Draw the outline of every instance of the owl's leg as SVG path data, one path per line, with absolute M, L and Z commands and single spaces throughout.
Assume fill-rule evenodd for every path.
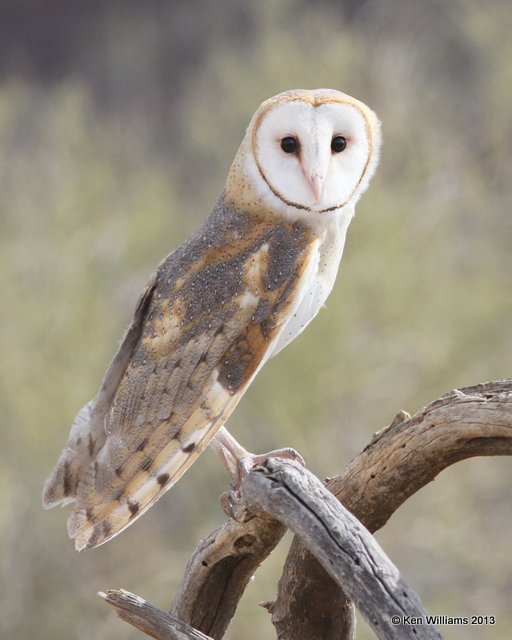
M 274 450 L 268 453 L 255 455 L 249 452 L 239 444 L 235 438 L 222 426 L 210 444 L 219 456 L 232 478 L 235 492 L 239 492 L 241 482 L 245 476 L 250 472 L 252 468 L 262 463 L 267 459 L 273 457 L 295 460 L 304 465 L 304 460 L 298 452 L 291 448 L 285 448 Z
M 210 441 L 210 446 L 218 456 L 223 465 L 234 480 L 238 473 L 238 466 L 237 457 L 232 453 L 233 447 L 225 444 L 227 442 L 226 435 L 230 438 L 232 442 L 237 448 L 237 453 L 247 453 L 223 426 L 221 428 L 214 438 Z M 220 433 L 221 430 L 224 433 Z

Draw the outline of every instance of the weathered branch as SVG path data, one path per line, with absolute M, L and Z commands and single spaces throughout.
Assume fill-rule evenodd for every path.
M 381 640 L 392 640 L 397 638 L 396 618 L 401 620 L 405 617 L 420 619 L 426 622 L 427 615 L 414 591 L 405 583 L 398 570 L 384 553 L 374 538 L 360 523 L 322 484 L 314 475 L 295 462 L 269 458 L 265 463 L 251 471 L 242 484 L 242 501 L 252 513 L 265 512 L 280 520 L 297 535 L 335 581 L 342 586 Z M 425 640 L 440 639 L 440 635 L 432 626 L 424 623 L 402 626 L 400 638 L 404 640 Z
M 458 461 L 476 456 L 512 455 L 512 380 L 503 380 L 452 391 L 419 411 L 410 418 L 404 411 L 400 413 L 390 426 L 376 434 L 370 444 L 337 476 L 328 484 L 328 488 L 372 531 L 381 528 L 397 508 L 422 487 L 434 479 L 442 470 Z
M 257 568 L 276 546 L 286 531 L 286 527 L 266 514 L 262 514 L 258 517 L 253 517 L 245 523 L 230 520 L 213 532 L 198 545 L 187 565 L 183 579 L 171 609 L 171 614 L 215 638 L 221 638 L 233 616 L 245 588 Z
M 512 455 L 512 379 L 454 391 L 427 406 L 411 417 L 404 412 L 398 413 L 391 425 L 377 434 L 366 448 L 336 477 L 329 482 L 328 488 L 371 532 L 379 529 L 405 500 L 430 481 L 443 469 L 460 460 L 479 455 Z M 243 524 L 229 521 L 200 544 L 189 564 L 182 584 L 172 610 L 174 615 L 216 638 L 221 637 L 231 618 L 250 576 L 282 537 L 284 527 L 265 514 Z M 291 547 L 280 582 L 276 602 L 267 605 L 281 640 L 348 640 L 353 638 L 353 607 L 340 587 L 296 536 Z M 405 627 L 395 627 L 395 638 L 407 637 Z
M 443 469 L 460 460 L 478 455 L 512 455 L 512 380 L 502 380 L 453 391 L 423 408 L 411 417 L 401 411 L 389 426 L 376 434 L 370 444 L 337 476 L 330 481 L 327 488 L 372 532 L 383 526 L 395 510 L 407 499 L 436 476 Z M 281 640 L 346 640 L 351 637 L 343 629 L 351 624 L 351 611 L 346 606 L 346 596 L 297 536 L 292 543 L 279 585 L 277 598 L 272 608 L 272 618 Z M 327 624 L 334 617 L 338 622 L 336 626 Z M 339 621 L 341 609 L 345 620 Z M 304 611 L 308 611 L 308 618 L 304 621 Z
M 212 640 L 212 639 L 181 621 L 160 610 L 138 596 L 124 590 L 110 590 L 106 592 L 99 592 L 98 596 L 115 608 L 119 617 L 156 640 Z
M 396 568 L 385 555 L 371 535 L 338 501 L 316 477 L 296 462 L 269 458 L 263 465 L 252 470 L 243 481 L 241 491 L 241 502 L 251 513 L 269 515 L 297 533 L 338 583 L 346 586 L 347 593 L 359 608 L 380 639 L 391 640 L 396 637 L 396 626 L 392 622 L 393 617 L 405 616 L 426 619 L 426 615 L 415 593 L 404 582 Z M 117 608 L 120 617 L 158 640 L 192 639 L 208 638 L 192 627 L 160 611 L 137 596 L 124 591 L 112 591 L 99 595 Z M 228 557 L 236 560 L 236 555 L 226 556 L 225 545 L 221 558 L 211 552 L 211 545 L 219 539 L 215 534 L 201 544 L 201 551 L 194 556 L 187 570 L 193 574 L 198 562 L 208 574 L 207 556 L 216 568 L 214 574 L 234 580 L 230 566 L 226 572 L 222 562 Z M 198 602 L 202 604 L 200 623 L 215 626 L 219 603 L 223 596 L 209 591 L 196 593 Z M 441 636 L 429 625 L 411 625 L 406 627 L 401 637 L 405 640 L 438 640 Z M 252 546 L 254 541 L 246 532 L 241 546 Z M 210 577 L 210 583 L 218 586 L 220 582 Z M 247 554 L 242 554 L 243 558 L 239 564 L 243 564 Z M 190 596 L 193 590 L 189 589 L 184 592 Z M 188 600 L 181 605 L 190 605 Z

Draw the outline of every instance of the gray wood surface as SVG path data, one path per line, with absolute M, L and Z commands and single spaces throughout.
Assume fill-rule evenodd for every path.
M 156 640 L 212 640 L 210 637 L 194 629 L 187 624 L 175 618 L 155 607 L 140 597 L 123 589 L 118 590 L 110 590 L 106 592 L 99 592 L 98 596 L 108 604 L 114 607 L 120 618 Z
M 268 459 L 264 464 L 254 469 L 242 483 L 242 500 L 249 510 L 255 513 L 264 511 L 282 522 L 296 534 L 359 609 L 379 639 L 432 640 L 441 638 L 439 632 L 426 622 L 428 614 L 423 608 L 417 595 L 405 582 L 397 569 L 365 527 L 337 500 L 311 472 L 292 461 Z M 420 623 L 397 624 L 396 620 L 408 620 L 419 619 Z

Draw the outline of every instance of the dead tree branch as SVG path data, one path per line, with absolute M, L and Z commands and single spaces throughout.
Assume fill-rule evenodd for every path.
M 452 391 L 411 416 L 401 411 L 389 426 L 376 434 L 368 446 L 337 476 L 330 481 L 327 488 L 372 532 L 383 526 L 399 506 L 446 467 L 462 459 L 482 455 L 512 455 L 512 379 Z M 242 524 L 230 521 L 201 543 L 189 563 L 186 574 L 172 609 L 174 615 L 215 638 L 222 637 L 252 572 L 267 556 L 282 536 L 284 528 L 268 515 L 262 515 Z M 315 557 L 297 535 L 289 552 L 280 582 L 276 602 L 268 605 L 280 640 L 348 640 L 353 638 L 353 608 L 340 586 Z M 407 638 L 405 627 L 395 627 L 393 638 Z M 343 580 L 344 588 L 355 598 L 348 581 Z M 247 480 L 257 474 L 252 472 L 243 485 L 247 493 Z M 212 595 L 217 596 L 214 605 L 211 599 Z M 337 521 L 338 530 L 342 525 Z
M 401 411 L 389 426 L 376 434 L 368 446 L 349 463 L 342 472 L 328 483 L 327 488 L 372 532 L 382 527 L 397 508 L 412 495 L 432 480 L 445 468 L 458 461 L 475 456 L 512 454 L 512 380 L 503 380 L 452 391 L 411 416 Z M 345 594 L 297 536 L 292 543 L 279 585 L 277 598 L 272 608 L 272 619 L 281 640 L 321 639 L 326 640 L 347 640 L 351 637 L 343 632 L 343 628 L 350 628 L 352 612 L 347 606 L 341 607 L 346 601 Z M 336 626 L 328 623 L 336 618 Z M 309 611 L 305 621 L 304 611 Z
M 114 607 L 120 618 L 156 640 L 212 640 L 212 639 L 181 621 L 160 610 L 138 596 L 127 591 L 121 590 L 110 590 L 106 592 L 99 592 L 98 596 L 108 604 Z
M 323 485 L 314 475 L 295 462 L 275 459 L 270 459 L 250 473 L 242 483 L 242 501 L 251 512 L 258 513 L 264 511 L 282 522 L 296 534 L 334 580 L 342 586 L 373 629 L 380 640 L 392 640 L 397 638 L 397 627 L 391 619 L 407 617 L 426 620 L 427 615 L 414 591 L 405 583 L 398 570 L 384 553 L 375 539 L 360 523 Z M 442 638 L 431 625 L 423 624 L 403 626 L 400 637 L 404 640 L 429 640 Z
M 375 631 L 380 640 L 393 640 L 396 636 L 396 626 L 392 622 L 393 617 L 407 616 L 425 620 L 427 615 L 414 592 L 402 579 L 397 569 L 386 556 L 370 533 L 339 502 L 316 477 L 296 462 L 270 458 L 264 464 L 252 470 L 243 481 L 241 491 L 241 503 L 252 513 L 270 515 L 298 534 L 338 584 L 345 585 L 347 592 Z M 177 630 L 177 619 L 162 612 L 140 598 L 126 592 L 112 591 L 101 596 L 116 607 L 121 617 L 158 640 L 181 638 L 207 638 L 187 624 Z M 425 624 L 405 626 L 401 636 L 405 640 L 439 640 L 440 636 L 434 628 Z M 217 593 L 199 594 L 199 601 L 205 605 L 209 598 L 208 616 L 205 608 L 201 622 L 211 626 L 216 617 L 218 598 Z M 223 572 L 222 562 L 217 572 L 220 577 L 223 573 L 232 579 L 233 571 Z M 195 555 L 190 571 L 199 560 Z M 209 544 L 203 542 L 202 547 L 208 549 Z M 253 543 L 246 539 L 245 544 Z M 218 559 L 210 554 L 212 560 Z
M 266 514 L 262 514 L 243 523 L 230 520 L 213 532 L 198 545 L 187 565 L 182 582 L 170 611 L 171 615 L 216 638 L 221 638 L 233 616 L 239 601 L 250 579 L 259 565 L 265 560 L 284 535 L 286 527 Z

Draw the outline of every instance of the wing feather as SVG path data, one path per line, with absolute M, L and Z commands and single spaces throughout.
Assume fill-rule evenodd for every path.
M 78 413 L 72 425 L 67 447 L 63 451 L 53 472 L 44 485 L 43 494 L 43 507 L 48 508 L 74 501 L 81 477 L 105 442 L 106 436 L 104 425 L 105 418 L 120 382 L 124 374 L 140 335 L 142 326 L 156 283 L 156 276 L 153 276 L 138 300 L 132 322 L 125 334 L 120 346 L 105 374 L 97 396 L 83 407 Z

